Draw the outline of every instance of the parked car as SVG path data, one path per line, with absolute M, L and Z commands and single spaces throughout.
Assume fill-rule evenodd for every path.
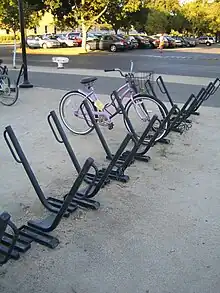
M 62 47 L 73 47 L 78 46 L 78 42 L 74 39 L 68 39 L 66 36 L 66 34 L 56 34 L 55 37 L 60 43 Z
M 175 38 L 174 40 L 173 38 L 169 36 L 165 36 L 163 37 L 167 40 L 168 44 L 168 48 L 175 48 L 176 46 Z
M 183 38 L 185 42 L 187 47 L 195 47 L 197 44 L 196 39 L 191 37 L 183 37 Z
M 187 46 L 187 44 L 182 37 L 176 36 L 172 36 L 172 37 L 175 41 L 176 47 L 182 47 Z
M 206 46 L 210 46 L 215 43 L 215 41 L 213 37 L 203 36 L 202 36 L 198 38 L 199 44 L 205 44 Z
M 44 48 L 44 49 L 56 47 L 60 47 L 61 45 L 59 41 L 54 37 L 50 36 L 32 35 L 30 36 L 28 36 L 26 40 L 27 46 L 30 48 Z
M 124 50 L 128 49 L 129 47 L 128 43 L 123 39 L 114 35 L 104 35 L 102 36 L 92 40 L 87 40 L 87 42 L 86 46 L 87 50 L 108 50 L 112 52 L 115 52 L 121 50 L 121 51 Z
M 151 48 L 152 46 L 148 38 L 140 36 L 141 35 L 134 35 L 134 37 L 138 43 L 138 48 L 141 49 Z
M 67 39 L 76 41 L 78 46 L 80 47 L 82 44 L 82 36 L 80 32 L 69 32 L 71 33 L 67 33 L 66 36 Z
M 138 43 L 136 39 L 132 36 L 127 36 L 123 35 L 119 34 L 121 35 L 115 35 L 120 38 L 124 41 L 127 42 L 128 46 L 128 50 L 129 49 L 131 50 L 136 48 L 138 47 Z
M 137 49 L 139 45 L 137 40 L 136 40 L 134 36 L 128 36 L 127 39 L 128 42 L 130 42 L 130 47 L 133 49 Z
M 151 41 L 153 46 L 155 47 L 153 48 L 158 48 L 160 41 L 160 36 L 154 35 L 152 36 L 150 36 Z M 169 43 L 166 37 L 164 37 L 164 48 L 168 48 L 169 44 Z

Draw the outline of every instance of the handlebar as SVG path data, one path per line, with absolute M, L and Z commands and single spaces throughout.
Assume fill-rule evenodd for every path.
M 123 73 L 121 69 L 119 68 L 109 69 L 105 69 L 104 72 L 119 72 L 122 77 L 126 77 L 130 75 L 128 74 L 132 74 L 133 70 L 133 64 L 134 66 L 132 59 L 130 62 L 130 71 L 127 73 Z
M 116 68 L 114 69 L 105 69 L 104 72 L 119 72 L 122 77 L 126 77 L 127 74 L 125 74 L 120 70 L 122 69 Z

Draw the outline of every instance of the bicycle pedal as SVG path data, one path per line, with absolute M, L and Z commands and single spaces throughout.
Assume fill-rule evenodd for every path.
M 108 129 L 111 130 L 114 128 L 114 123 L 112 121 L 109 125 L 108 123 Z

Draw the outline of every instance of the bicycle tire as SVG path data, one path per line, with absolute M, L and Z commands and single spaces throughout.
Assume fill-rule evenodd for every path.
M 17 101 L 19 96 L 19 88 L 16 84 L 12 89 L 10 79 L 8 76 L 9 75 L 2 75 L 1 77 L 0 75 L 0 80 L 5 80 L 3 79 L 7 80 L 6 82 L 4 81 L 5 85 L 4 85 L 5 87 L 4 92 L 7 92 L 7 96 L 3 97 L 4 93 L 0 92 L 0 100 L 1 104 L 5 105 L 6 106 L 10 106 L 14 105 Z M 7 82 L 7 86 L 6 84 Z M 13 93 L 13 97 L 12 95 Z
M 90 133 L 94 128 L 94 126 L 88 124 L 84 118 L 79 118 L 73 113 L 72 112 L 72 116 L 77 118 L 78 120 L 80 119 L 84 120 L 88 127 L 89 128 L 85 131 L 78 131 L 73 128 L 67 120 L 65 116 L 65 105 L 66 105 L 69 98 L 74 95 L 77 95 L 81 97 L 82 101 L 82 103 L 85 98 L 86 100 L 86 95 L 77 90 L 72 90 L 74 91 L 70 91 L 63 96 L 59 104 L 59 114 L 63 123 L 68 130 L 73 133 L 79 135 L 86 135 Z M 92 102 L 87 98 L 87 100 L 90 106 L 94 111 L 96 110 Z
M 147 100 L 155 104 L 161 114 L 161 120 L 165 119 L 168 113 L 168 109 L 166 107 L 163 103 L 163 102 L 156 98 L 156 97 L 144 94 L 137 94 L 137 95 L 133 97 L 134 103 L 136 103 L 140 102 L 144 100 Z M 157 141 L 163 138 L 166 134 L 168 127 L 169 129 L 170 122 L 168 121 L 165 126 L 163 130 L 158 136 L 155 141 Z M 133 101 L 130 99 L 125 106 L 125 109 L 128 116 L 129 118 L 129 109 L 130 111 L 132 104 L 133 106 Z M 125 126 L 128 131 L 131 131 L 124 117 L 123 116 Z M 136 131 L 136 133 L 139 138 L 140 136 Z M 156 114 L 158 113 L 153 112 L 152 115 Z M 149 118 L 148 121 L 149 122 L 151 118 Z M 140 116 L 139 119 L 141 120 Z M 153 130 L 156 131 L 157 129 Z M 149 141 L 149 139 L 146 140 Z M 148 113 L 147 115 L 149 116 Z

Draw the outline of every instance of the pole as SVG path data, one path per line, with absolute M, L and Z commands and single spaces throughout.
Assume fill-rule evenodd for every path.
M 22 60 L 24 68 L 23 74 L 24 78 L 23 83 L 18 86 L 21 88 L 31 88 L 34 86 L 29 82 L 28 77 L 27 61 L 26 50 L 25 32 L 24 16 L 23 9 L 23 5 L 22 0 L 18 0 L 19 13 L 20 25 L 21 40 L 22 52 Z
M 13 55 L 13 68 L 16 69 L 16 37 L 15 35 L 14 42 Z

